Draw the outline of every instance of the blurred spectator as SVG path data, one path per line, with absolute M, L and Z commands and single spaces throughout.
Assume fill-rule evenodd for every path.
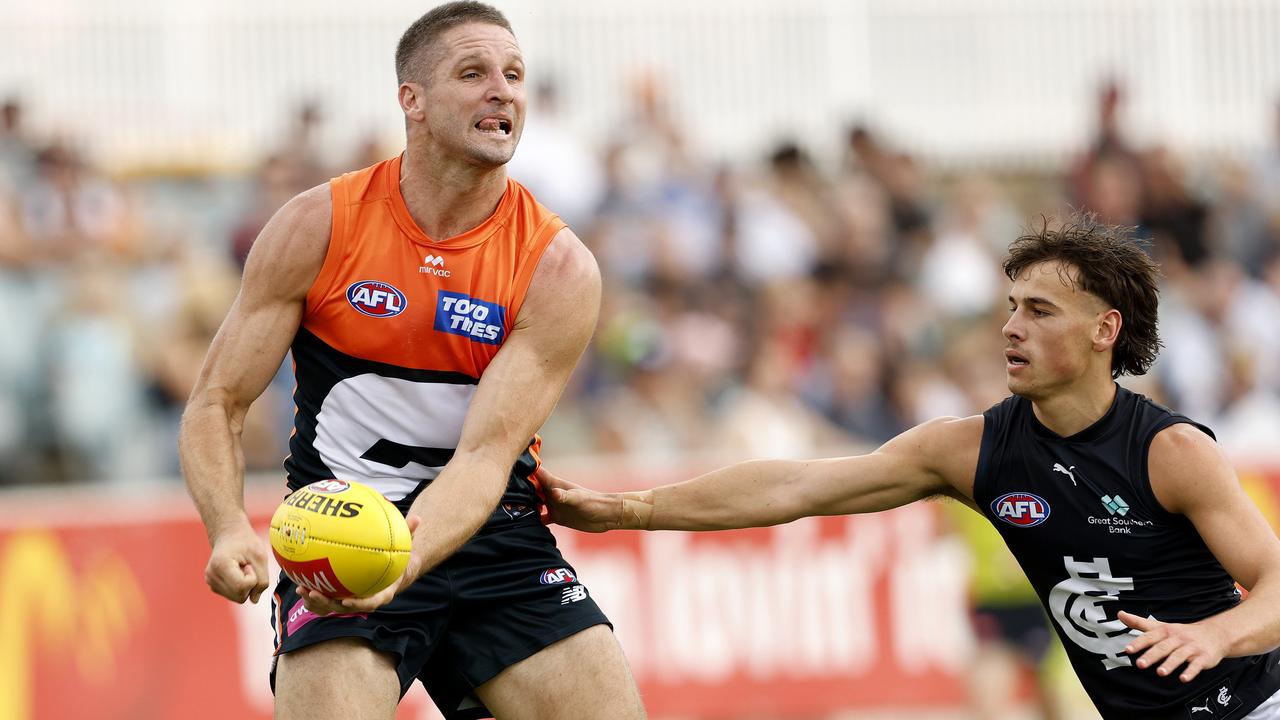
M 1193 196 L 1186 184 L 1185 171 L 1173 155 L 1164 147 L 1155 147 L 1143 153 L 1139 164 L 1143 179 L 1142 183 L 1145 193 L 1140 223 L 1150 233 L 1156 245 L 1157 256 L 1166 261 L 1175 261 L 1193 267 L 1205 262 L 1209 257 L 1210 249 L 1206 232 L 1209 210 L 1205 203 Z
M 768 188 L 786 210 L 804 225 L 815 246 L 816 263 L 829 266 L 839 265 L 843 259 L 841 251 L 841 240 L 847 233 L 841 214 L 836 210 L 830 184 L 820 173 L 807 152 L 789 140 L 776 146 L 769 156 L 770 183 Z
M 861 443 L 879 445 L 907 428 L 890 401 L 889 360 L 883 356 L 881 344 L 874 333 L 855 327 L 845 327 L 835 331 L 830 338 L 831 348 L 825 348 L 804 392 L 805 398 L 825 415 L 827 419 Z
M 320 103 L 314 99 L 307 99 L 298 104 L 277 154 L 291 164 L 297 174 L 298 192 L 326 182 L 330 179 L 331 174 L 327 163 L 328 159 L 323 149 L 321 134 L 323 115 Z
M 1217 171 L 1217 196 L 1211 208 L 1210 230 L 1208 234 L 1213 241 L 1215 251 L 1231 260 L 1255 278 L 1261 278 L 1268 258 L 1280 245 L 1280 227 L 1272 223 L 1265 204 L 1255 191 L 1250 174 L 1242 164 L 1228 161 L 1219 165 Z
M 45 351 L 49 378 L 51 423 L 63 477 L 94 480 L 131 479 L 159 475 L 159 468 L 153 463 L 155 430 L 146 411 L 145 381 L 138 363 L 138 334 L 125 304 L 127 296 L 119 268 L 86 256 L 69 268 L 77 277 L 77 283 L 65 287 L 71 290 L 46 332 Z
M 542 204 L 558 214 L 572 227 L 584 232 L 599 205 L 603 190 L 603 179 L 596 153 L 582 142 L 581 135 L 567 127 L 560 112 L 558 85 L 554 81 L 546 80 L 536 86 L 530 99 L 525 125 L 517 151 L 508 166 L 510 175 L 531 190 Z
M 754 356 L 743 385 L 729 392 L 720 413 L 716 417 L 716 427 L 712 442 L 715 448 L 742 457 L 781 458 L 796 458 L 814 454 L 824 448 L 847 446 L 852 440 L 800 401 L 787 387 L 788 366 L 785 361 L 785 354 L 774 343 L 760 349 Z
M 745 183 L 736 187 L 732 200 L 732 223 L 735 230 L 732 242 L 734 256 L 730 259 L 733 271 L 746 283 L 756 285 L 803 277 L 809 274 L 818 264 L 821 250 L 820 242 L 810 227 L 778 198 L 774 191 L 766 186 L 749 187 Z
M 243 269 L 245 261 L 255 240 L 272 215 L 291 198 L 303 189 L 303 172 L 290 155 L 278 154 L 267 157 L 253 179 L 248 199 L 249 205 L 232 229 L 229 243 L 232 258 L 239 269 Z
M 15 188 L 26 182 L 32 173 L 36 153 L 33 140 L 29 137 L 23 127 L 24 111 L 22 102 L 16 97 L 7 97 L 0 105 L 0 184 Z
M 1127 189 L 1128 177 L 1140 175 L 1138 153 L 1131 147 L 1122 130 L 1122 116 L 1125 91 L 1117 80 L 1109 79 L 1100 86 L 1096 100 L 1096 126 L 1093 138 L 1087 150 L 1070 171 L 1068 177 L 1072 202 L 1098 212 L 1103 220 L 1115 224 L 1124 224 L 1123 218 L 1108 220 L 1116 216 L 1101 209 L 1093 204 L 1109 197 L 1106 185 L 1100 187 L 1099 183 L 1117 182 Z M 1106 164 L 1111 170 L 1099 174 L 1098 166 Z M 1120 181 L 1117 175 L 1126 179 Z
M 56 262 L 71 261 L 85 253 L 119 255 L 127 252 L 132 241 L 125 201 L 114 183 L 91 170 L 71 147 L 61 142 L 43 148 L 36 157 L 35 176 L 21 190 L 19 196 L 21 220 L 25 234 L 33 243 L 33 257 L 38 260 Z
M 964 319 L 986 314 L 1000 295 L 1000 290 L 1005 281 L 999 270 L 999 261 L 1005 247 L 996 247 L 997 243 L 1007 244 L 1015 229 L 996 216 L 1000 211 L 990 189 L 977 177 L 967 177 L 962 179 L 944 212 L 939 229 L 926 244 L 920 262 L 917 282 L 920 293 L 932 304 L 934 311 L 949 318 Z

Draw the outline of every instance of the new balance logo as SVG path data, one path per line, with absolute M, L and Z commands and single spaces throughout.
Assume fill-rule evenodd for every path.
M 565 605 L 572 602 L 576 603 L 588 597 L 587 588 L 582 585 L 575 585 L 563 589 L 561 604 Z
M 1075 487 L 1077 484 L 1073 472 L 1075 467 L 1074 465 L 1069 468 L 1065 468 L 1061 463 L 1055 463 L 1052 469 L 1053 471 L 1062 473 L 1068 476 Z
M 430 274 L 442 277 L 450 277 L 452 273 L 444 268 L 445 257 L 429 254 L 424 257 L 423 264 L 419 269 L 419 274 Z

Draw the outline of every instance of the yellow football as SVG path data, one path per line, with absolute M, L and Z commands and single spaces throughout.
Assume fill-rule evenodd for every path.
M 270 526 L 270 539 L 273 552 L 282 569 L 295 584 L 335 597 L 368 597 L 389 586 L 402 574 L 408 562 L 411 542 L 409 529 L 403 514 L 378 491 L 355 481 L 331 479 L 316 482 L 298 489 L 285 498 L 273 515 Z

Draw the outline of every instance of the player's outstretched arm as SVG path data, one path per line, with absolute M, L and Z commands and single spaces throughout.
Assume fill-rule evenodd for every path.
M 1280 646 L 1280 540 L 1242 488 L 1227 457 L 1213 440 L 1191 425 L 1179 424 L 1160 431 L 1151 444 L 1148 462 L 1152 488 L 1158 500 L 1167 510 L 1187 516 L 1220 563 L 1249 593 L 1246 599 L 1231 609 L 1192 624 L 1167 623 L 1122 612 L 1118 619 L 1142 633 L 1128 648 L 1139 668 L 1155 668 L 1158 674 L 1167 676 L 1179 671 L 1179 680 L 1190 683 L 1203 670 L 1216 666 L 1223 658 L 1261 654 Z
M 215 592 L 235 602 L 256 601 L 268 585 L 266 547 L 251 527 L 243 505 L 243 460 L 240 437 L 246 412 L 277 372 L 298 327 L 306 294 L 322 265 L 328 245 L 331 214 L 329 191 L 326 184 L 299 195 L 277 212 L 258 237 L 247 261 L 240 292 L 212 343 L 182 418 L 179 445 L 181 464 L 187 487 L 204 523 L 212 549 L 204 578 Z
M 514 463 L 549 416 L 595 329 L 601 290 L 599 271 L 592 254 L 567 227 L 556 235 L 541 258 L 511 332 L 481 378 L 466 417 L 456 453 L 436 479 L 417 497 L 408 514 L 422 519 L 415 533 L 410 561 L 401 580 L 379 593 L 365 599 L 348 599 L 331 609 L 346 611 L 368 611 L 387 603 L 397 592 L 460 548 L 484 523 L 502 496 Z
M 601 493 L 585 489 L 540 470 L 540 478 L 548 488 L 553 521 L 590 533 L 616 529 L 678 530 L 717 530 L 777 525 L 808 516 L 877 512 L 932 496 L 947 495 L 969 503 L 983 424 L 982 416 L 961 419 L 939 418 L 906 431 L 870 454 L 817 460 L 755 460 L 732 465 L 680 483 L 632 493 Z

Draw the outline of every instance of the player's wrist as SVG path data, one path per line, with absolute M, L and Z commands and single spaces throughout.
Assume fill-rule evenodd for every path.
M 227 513 L 213 521 L 209 522 L 206 528 L 208 539 L 211 546 L 216 545 L 221 539 L 255 533 L 247 514 L 242 509 L 235 512 Z
M 649 530 L 651 525 L 653 508 L 653 490 L 647 490 L 640 492 L 629 492 L 621 494 L 622 512 L 621 529 Z

